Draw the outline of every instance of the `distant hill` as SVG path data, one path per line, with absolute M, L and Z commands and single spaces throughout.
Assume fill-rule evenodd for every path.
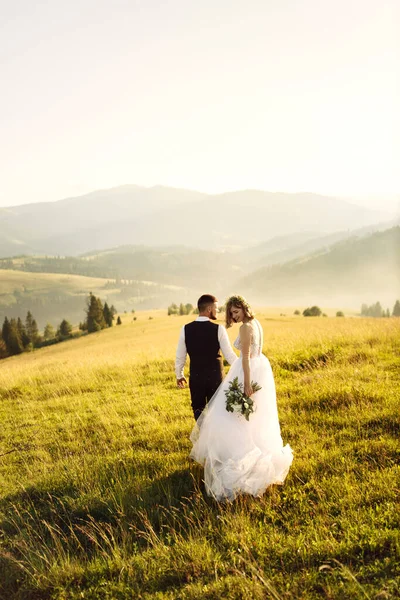
M 33 254 L 39 253 L 72 255 L 125 243 L 133 243 L 131 225 L 125 225 L 129 221 L 138 222 L 150 215 L 155 214 L 178 204 L 183 206 L 188 203 L 197 201 L 203 197 L 201 193 L 157 186 L 148 189 L 133 184 L 94 192 L 81 196 L 64 199 L 56 202 L 36 203 L 7 208 L 4 212 L 0 212 L 0 256 L 12 256 L 22 252 Z
M 282 264 L 270 265 L 253 271 L 255 260 L 248 260 L 246 253 L 208 252 L 180 246 L 155 248 L 129 246 L 110 249 L 76 258 L 24 257 L 0 260 L 0 320 L 6 315 L 25 317 L 27 310 L 31 310 L 42 326 L 46 320 L 55 323 L 65 317 L 76 323 L 83 318 L 84 301 L 90 290 L 109 302 L 115 304 L 120 311 L 149 308 L 162 308 L 173 302 L 195 303 L 199 295 L 206 292 L 215 293 L 222 302 L 232 292 L 242 293 L 254 303 L 265 305 L 290 305 L 319 304 L 357 309 L 363 302 L 372 303 L 379 300 L 391 309 L 395 300 L 400 297 L 400 226 L 382 232 L 352 237 L 329 246 L 332 236 L 325 239 L 326 244 L 308 254 Z M 315 240 L 309 241 L 280 253 L 296 251 Z
M 119 311 L 136 309 L 165 308 L 171 303 L 195 303 L 201 294 L 209 292 L 220 296 L 222 301 L 229 291 L 231 282 L 246 271 L 237 258 L 234 262 L 228 253 L 205 251 L 179 246 L 155 248 L 139 246 L 123 246 L 113 249 L 108 249 L 78 257 L 53 257 L 29 256 L 0 259 L 0 319 L 5 316 L 25 316 L 28 309 L 32 310 L 40 323 L 47 319 L 67 317 L 77 323 L 82 319 L 82 299 L 71 282 L 78 282 L 84 298 L 91 291 L 110 303 L 114 303 Z
M 122 245 L 135 245 L 160 246 L 180 244 L 207 250 L 238 249 L 267 241 L 273 237 L 291 235 L 314 231 L 327 234 L 341 230 L 352 229 L 390 219 L 392 215 L 359 207 L 340 199 L 313 194 L 290 194 L 248 190 L 216 195 L 209 195 L 191 191 L 158 186 L 150 188 L 129 185 L 95 192 L 83 196 L 61 200 L 57 202 L 30 204 L 5 209 L 0 212 L 0 256 L 5 257 L 23 253 L 32 254 L 75 255 Z
M 194 288 L 203 287 L 212 287 L 217 290 L 221 290 L 240 274 L 245 272 L 241 259 L 237 256 L 235 261 L 229 253 L 208 251 L 182 246 L 173 246 L 157 248 L 137 247 L 126 246 L 94 254 L 87 254 L 85 259 L 90 259 L 95 264 L 100 264 L 107 268 L 113 268 L 122 273 L 124 278 L 148 279 L 165 284 L 171 284 Z
M 378 300 L 391 308 L 396 298 L 400 298 L 400 226 L 362 237 L 355 236 L 338 243 L 327 249 L 319 249 L 313 254 L 279 265 L 261 268 L 236 282 L 236 290 L 243 290 L 255 301 L 265 304 L 280 304 L 297 303 L 354 306 L 363 302 L 374 302 Z
M 356 236 L 360 238 L 379 231 L 383 231 L 399 224 L 399 220 L 397 219 L 390 222 L 380 223 L 354 230 L 339 231 L 328 235 L 320 235 L 316 233 L 308 232 L 301 234 L 296 234 L 274 238 L 265 243 L 246 249 L 240 253 L 242 259 L 247 258 L 254 266 L 254 270 L 258 267 L 280 264 L 311 254 L 317 251 L 328 251 L 332 246 L 341 241 Z
M 165 285 L 173 285 L 186 288 L 190 287 L 194 288 L 211 286 L 220 290 L 245 271 L 244 263 L 240 256 L 222 252 L 214 252 L 182 246 L 150 247 L 142 246 L 122 246 L 85 254 L 78 257 L 58 257 L 28 256 L 0 259 L 0 269 L 9 269 L 37 273 L 66 273 L 86 276 L 107 278 L 117 281 L 133 280 L 148 281 Z
M 86 277 L 78 275 L 72 275 L 45 273 L 34 273 L 10 270 L 0 269 L 0 329 L 5 317 L 20 317 L 24 320 L 29 309 L 42 329 L 47 321 L 56 327 L 64 317 L 76 325 L 85 318 L 86 300 L 90 291 L 110 304 L 114 304 L 119 311 L 129 311 L 139 308 L 162 308 L 175 301 L 186 302 L 193 301 L 192 294 L 183 287 L 164 285 L 146 281 L 132 280 L 115 281 L 96 277 Z

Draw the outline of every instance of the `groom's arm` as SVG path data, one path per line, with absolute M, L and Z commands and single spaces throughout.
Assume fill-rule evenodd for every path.
M 175 366 L 175 371 L 177 382 L 178 387 L 183 387 L 186 382 L 184 375 L 184 368 L 186 360 L 187 355 L 187 351 L 185 339 L 185 332 L 184 327 L 182 327 L 179 339 L 176 353 Z
M 226 330 L 224 326 L 219 325 L 218 330 L 218 338 L 221 350 L 225 358 L 231 366 L 238 358 L 233 350 Z

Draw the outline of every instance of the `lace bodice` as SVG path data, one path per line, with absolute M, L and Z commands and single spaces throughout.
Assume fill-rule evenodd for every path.
M 258 356 L 262 353 L 263 341 L 263 331 L 261 326 L 257 319 L 253 319 L 250 323 L 252 328 L 250 350 L 250 359 Z M 232 345 L 236 348 L 242 352 L 240 335 L 240 333 Z

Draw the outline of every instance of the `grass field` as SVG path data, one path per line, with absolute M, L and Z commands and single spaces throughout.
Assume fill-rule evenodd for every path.
M 271 489 L 260 499 L 243 497 L 230 504 L 218 504 L 204 495 L 200 470 L 188 462 L 189 434 L 193 425 L 188 392 L 176 390 L 173 372 L 174 354 L 180 327 L 192 317 L 169 317 L 158 311 L 121 316 L 124 325 L 0 362 L 0 599 L 137 599 L 147 600 L 250 599 L 375 599 L 400 598 L 399 473 L 400 319 L 319 318 L 281 317 L 277 311 L 258 311 L 265 335 L 264 353 L 269 357 L 275 374 L 283 440 L 292 446 L 296 458 L 284 486 Z
M 102 278 L 86 277 L 77 275 L 46 273 L 29 273 L 21 271 L 0 269 L 0 285 L 1 295 L 12 294 L 15 289 L 21 291 L 25 288 L 35 292 L 45 292 L 62 289 L 65 293 L 81 293 L 82 291 L 93 290 L 94 293 L 102 289 L 108 280 Z

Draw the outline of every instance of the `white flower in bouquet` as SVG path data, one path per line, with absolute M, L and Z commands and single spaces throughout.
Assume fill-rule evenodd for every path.
M 229 412 L 236 412 L 244 415 L 248 422 L 251 413 L 254 412 L 254 402 L 251 397 L 245 396 L 243 389 L 243 384 L 238 382 L 238 377 L 235 377 L 230 383 L 228 388 L 225 392 L 226 398 L 226 410 Z M 253 393 L 254 393 L 262 388 L 255 382 L 251 382 Z

